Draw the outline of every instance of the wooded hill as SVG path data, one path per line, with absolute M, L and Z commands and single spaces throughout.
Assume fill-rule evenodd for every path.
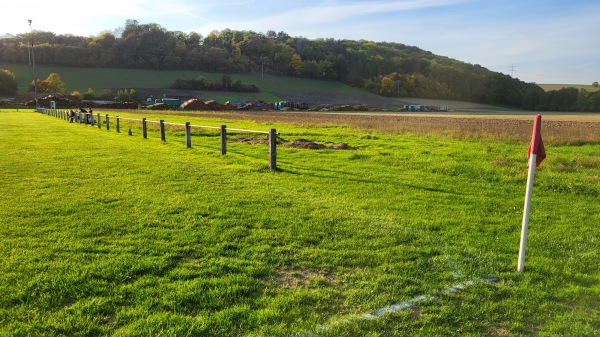
M 326 39 L 309 39 L 302 37 L 292 37 L 283 32 L 269 31 L 265 34 L 251 31 L 213 31 L 205 37 L 195 32 L 168 31 L 156 23 L 140 24 L 135 20 L 127 20 L 119 34 L 106 32 L 97 36 L 85 37 L 70 35 L 57 35 L 51 32 L 38 31 L 0 38 L 0 61 L 23 64 L 28 62 L 28 42 L 34 38 L 36 64 L 55 66 L 206 71 L 229 74 L 238 73 L 267 73 L 331 81 L 338 81 L 388 97 L 414 97 L 461 100 L 526 109 L 600 111 L 600 92 L 565 89 L 547 92 L 535 84 L 522 82 L 507 75 L 491 71 L 477 64 L 473 65 L 399 43 Z

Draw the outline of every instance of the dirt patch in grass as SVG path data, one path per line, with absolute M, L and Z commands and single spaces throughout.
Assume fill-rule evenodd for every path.
M 491 330 L 492 335 L 497 336 L 513 336 L 512 332 L 507 329 L 500 327 L 496 327 L 492 326 L 494 327 L 490 327 L 490 332 Z
M 302 268 L 289 269 L 279 268 L 275 272 L 275 282 L 281 287 L 304 287 L 314 283 L 316 285 L 325 282 L 331 284 L 335 283 L 336 279 L 335 275 L 327 272 L 317 272 Z
M 302 139 L 299 140 L 284 142 L 282 146 L 295 148 L 312 149 L 325 149 L 346 150 L 350 150 L 354 149 L 354 148 L 345 143 L 333 144 L 322 144 Z
M 354 148 L 345 143 L 333 144 L 322 144 L 304 139 L 294 140 L 286 140 L 278 138 L 277 142 L 285 147 L 307 149 L 323 149 L 346 150 L 353 150 Z M 237 142 L 241 142 L 251 144 L 268 144 L 268 137 L 262 137 L 237 136 L 229 139 L 229 140 Z

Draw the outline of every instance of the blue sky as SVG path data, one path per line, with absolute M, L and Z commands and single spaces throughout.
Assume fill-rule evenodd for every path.
M 326 38 L 403 43 L 462 61 L 481 65 L 491 70 L 508 74 L 513 70 L 514 76 L 527 82 L 574 84 L 589 84 L 600 79 L 600 0 L 543 1 L 523 0 L 396 0 L 357 1 L 351 0 L 300 1 L 294 0 L 259 1 L 247 0 L 196 1 L 192 0 L 110 0 L 73 2 L 69 0 L 40 1 L 33 0 L 21 7 L 14 2 L 9 7 L 10 15 L 5 15 L 0 25 L 0 35 L 26 33 L 29 29 L 27 19 L 33 20 L 32 28 L 62 34 L 91 36 L 123 26 L 126 19 L 134 19 L 141 23 L 157 23 L 169 31 L 197 32 L 206 36 L 210 31 L 223 29 L 248 30 L 265 33 L 270 30 L 308 38 Z

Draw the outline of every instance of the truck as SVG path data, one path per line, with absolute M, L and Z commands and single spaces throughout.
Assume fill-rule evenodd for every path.
M 155 99 L 154 103 L 163 103 L 170 106 L 176 107 L 180 107 L 180 106 L 182 103 L 183 102 L 179 99 L 173 98 L 158 98 L 160 99 Z

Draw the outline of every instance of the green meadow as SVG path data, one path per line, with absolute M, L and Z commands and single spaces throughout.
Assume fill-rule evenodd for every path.
M 36 78 L 45 79 L 52 73 L 57 73 L 67 86 L 67 94 L 76 90 L 83 94 L 88 88 L 92 88 L 96 94 L 101 94 L 104 89 L 158 88 L 168 88 L 177 78 L 190 79 L 201 77 L 213 80 L 219 80 L 224 74 L 193 71 L 170 71 L 127 69 L 62 67 L 36 65 Z M 280 95 L 290 93 L 308 95 L 325 92 L 331 95 L 351 95 L 356 96 L 365 95 L 366 91 L 337 82 L 313 80 L 270 75 L 252 74 L 230 74 L 232 79 L 255 85 L 260 89 L 260 93 L 246 93 L 198 91 L 197 96 L 203 99 L 213 99 L 223 103 L 232 99 L 260 100 L 271 102 L 282 100 Z M 28 85 L 32 82 L 32 70 L 29 65 L 0 62 L 0 69 L 8 69 L 14 73 L 18 81 L 20 94 L 26 93 Z
M 480 136 L 462 141 L 445 134 L 388 133 L 331 124 L 308 127 L 295 124 L 230 121 L 198 113 L 188 116 L 147 113 L 147 119 L 265 131 L 275 127 L 283 140 L 350 145 L 348 150 L 293 148 L 281 143 L 277 149 L 277 170 L 269 170 L 267 144 L 235 141 L 252 135 L 231 132 L 226 156 L 220 156 L 218 131 L 210 129 L 193 129 L 191 149 L 186 147 L 182 129 L 169 129 L 163 143 L 153 123 L 147 140 L 142 137 L 139 123 L 123 121 L 122 133 L 67 121 L 26 110 L 0 110 L 0 336 L 598 336 L 600 327 L 600 143 L 571 145 L 546 142 L 547 158 L 536 171 L 524 274 L 516 271 L 527 172 L 525 167 L 528 144 Z M 136 118 L 141 115 L 108 112 Z

